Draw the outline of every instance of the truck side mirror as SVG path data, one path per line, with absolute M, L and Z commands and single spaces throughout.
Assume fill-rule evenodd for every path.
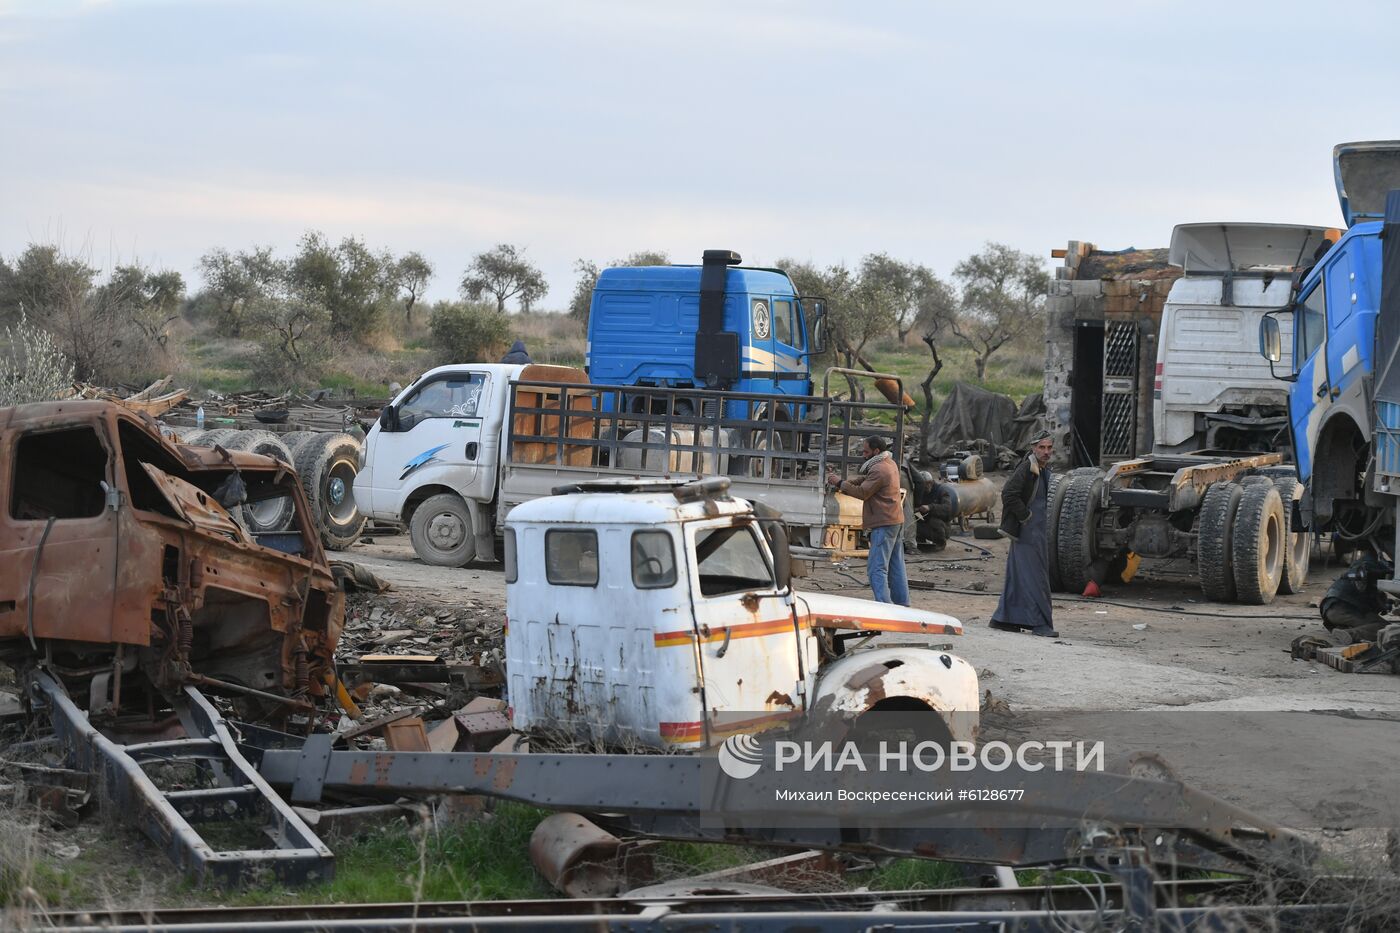
M 1281 334 L 1277 319 L 1267 315 L 1261 319 L 1259 336 L 1260 344 L 1260 354 L 1272 363 L 1280 362 L 1282 357 Z
M 382 430 L 386 432 L 396 432 L 399 428 L 399 422 L 397 409 L 391 404 L 385 406 L 381 411 L 379 419 L 379 424 Z
M 775 583 L 778 590 L 783 592 L 791 588 L 791 558 L 786 527 L 780 520 L 761 523 L 772 553 L 774 565 Z
M 816 314 L 812 324 L 812 345 L 809 351 L 816 356 L 826 351 L 826 321 L 824 304 L 818 302 Z

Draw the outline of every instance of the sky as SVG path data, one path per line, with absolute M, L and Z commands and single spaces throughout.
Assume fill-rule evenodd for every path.
M 1340 225 L 1330 153 L 1337 141 L 1400 137 L 1400 59 L 1392 50 L 1400 8 L 1386 3 L 1094 2 L 1057 3 L 540 0 L 369 3 L 358 0 L 0 0 L 0 256 L 11 257 L 33 242 L 55 243 L 103 268 L 131 260 L 178 271 L 197 289 L 199 257 L 211 248 L 271 245 L 287 256 L 305 230 L 362 238 L 374 249 L 423 252 L 438 270 L 427 297 L 451 298 L 472 255 L 503 242 L 519 245 L 548 278 L 544 309 L 566 307 L 580 257 L 604 264 L 638 250 L 663 250 L 676 262 L 697 262 L 703 248 L 731 248 L 756 265 L 788 257 L 828 266 L 880 251 L 948 274 L 959 260 L 993 239 L 1044 257 L 1073 239 L 1109 248 L 1166 246 L 1177 222 L 1256 221 Z

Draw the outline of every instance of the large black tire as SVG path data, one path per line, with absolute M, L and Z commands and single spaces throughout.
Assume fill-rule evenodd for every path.
M 473 524 L 469 510 L 461 497 L 453 493 L 443 493 L 428 498 L 414 510 L 408 526 L 415 553 L 426 563 L 437 566 L 463 567 L 475 557 L 475 541 Z
M 295 506 L 291 497 L 282 497 L 246 503 L 243 507 L 244 525 L 252 534 L 268 533 L 285 531 L 292 526 L 295 514 Z M 245 451 L 272 457 L 289 466 L 293 466 L 293 457 L 286 445 L 273 433 L 259 430 L 237 431 L 222 443 L 225 449 L 232 451 Z
M 1311 557 L 1311 535 L 1305 531 L 1293 531 L 1293 502 L 1301 496 L 1301 483 L 1293 476 L 1275 476 L 1274 482 L 1279 492 L 1284 512 L 1285 524 L 1285 550 L 1283 571 L 1278 592 L 1286 594 L 1295 594 L 1301 592 L 1310 567 Z
M 1064 591 L 1081 594 L 1090 580 L 1089 566 L 1097 558 L 1096 524 L 1103 484 L 1103 475 L 1097 470 L 1070 475 L 1065 485 L 1058 516 L 1055 540 L 1050 543 L 1057 551 L 1058 574 Z
M 280 439 L 295 456 L 299 448 L 309 442 L 313 439 L 324 436 L 322 433 L 309 431 L 297 431 L 295 432 L 288 432 L 280 435 Z
M 1068 480 L 1066 476 L 1057 473 L 1052 475 L 1048 492 L 1047 525 L 1048 540 L 1051 544 L 1048 548 L 1048 563 L 1051 591 L 1061 591 L 1063 586 L 1059 571 L 1057 542 L 1059 513 L 1067 486 Z
M 1206 599 L 1218 602 L 1235 602 L 1237 595 L 1234 574 L 1232 547 L 1234 520 L 1244 489 L 1240 484 L 1226 481 L 1213 484 L 1208 490 L 1201 505 L 1197 537 L 1197 567 L 1202 590 Z
M 1277 489 L 1271 482 L 1267 484 L 1250 484 L 1245 486 L 1235 516 L 1232 540 L 1233 569 L 1238 602 L 1262 606 L 1272 601 L 1277 593 L 1283 573 L 1286 533 L 1283 505 Z
M 193 434 L 185 443 L 196 446 L 212 447 L 222 445 L 230 438 L 239 432 L 235 429 L 228 429 L 211 429 Z
M 293 456 L 296 469 L 311 509 L 312 516 L 324 546 L 332 550 L 343 550 L 357 542 L 366 519 L 356 508 L 353 493 L 353 483 L 359 464 L 360 444 L 353 438 L 344 434 L 323 434 L 299 444 Z

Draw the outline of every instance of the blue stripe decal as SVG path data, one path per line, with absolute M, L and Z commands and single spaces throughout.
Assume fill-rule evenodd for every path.
M 446 448 L 449 444 L 442 444 L 419 454 L 407 462 L 399 479 L 403 480 L 418 469 L 436 459 L 436 454 Z

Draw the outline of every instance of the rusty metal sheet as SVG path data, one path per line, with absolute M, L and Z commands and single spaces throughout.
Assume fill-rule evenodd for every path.
M 142 467 L 170 503 L 172 507 L 194 527 L 208 533 L 224 535 L 235 541 L 246 541 L 246 534 L 225 508 L 210 496 L 191 484 L 168 474 L 147 463 L 141 463 Z

